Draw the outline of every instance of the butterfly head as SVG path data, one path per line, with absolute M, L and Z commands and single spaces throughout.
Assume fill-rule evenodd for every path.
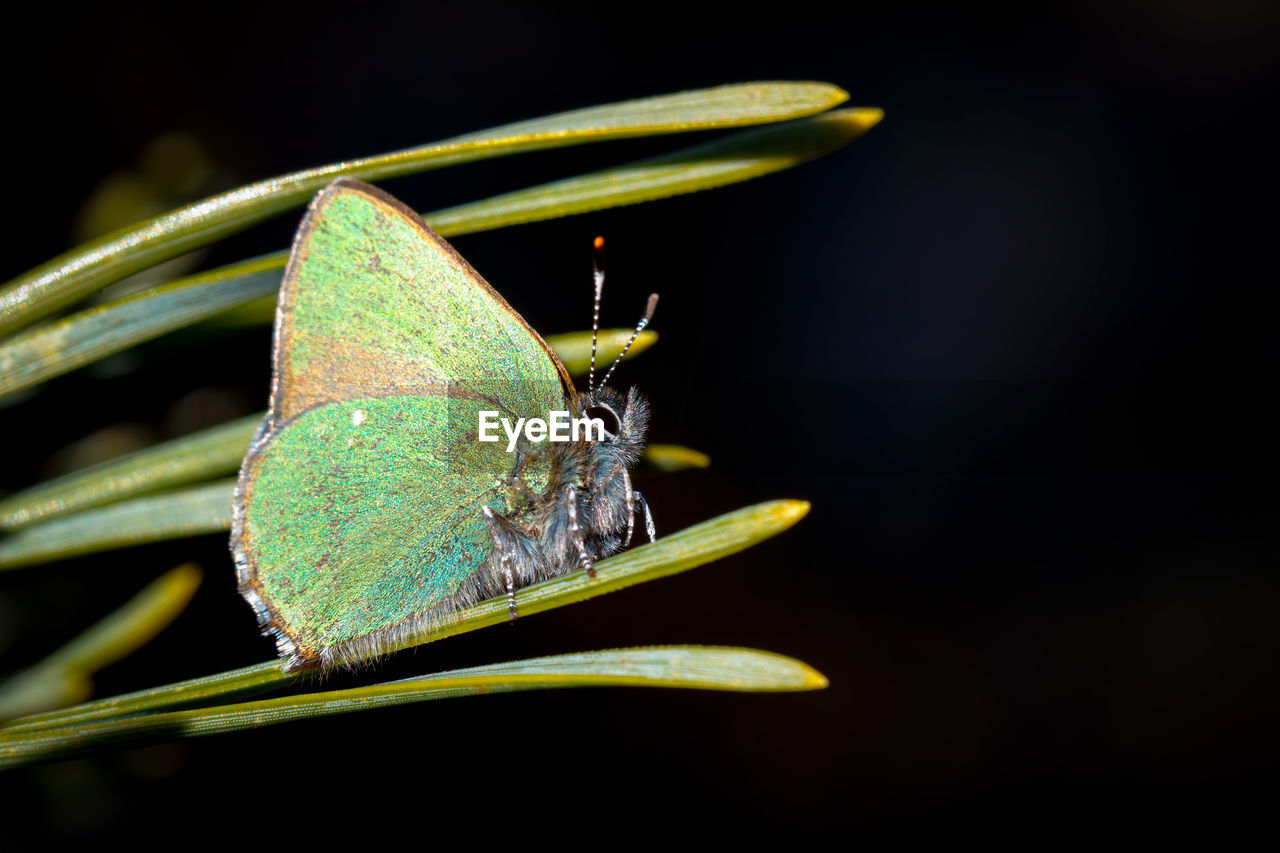
M 649 403 L 634 386 L 624 393 L 603 385 L 589 391 L 580 398 L 583 413 L 586 417 L 601 420 L 604 426 L 604 440 L 596 443 L 598 452 L 618 459 L 629 467 L 635 463 L 643 452 L 649 419 Z

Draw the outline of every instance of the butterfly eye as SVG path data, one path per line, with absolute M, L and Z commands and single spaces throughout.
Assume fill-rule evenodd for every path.
M 621 430 L 620 421 L 613 409 L 605 405 L 589 406 L 584 412 L 587 418 L 602 420 L 606 435 L 610 438 L 616 438 Z

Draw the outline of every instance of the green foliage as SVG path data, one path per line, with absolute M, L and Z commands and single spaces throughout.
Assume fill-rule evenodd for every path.
M 876 124 L 883 114 L 870 108 L 830 110 L 848 97 L 842 90 L 824 83 L 767 82 L 725 86 L 572 111 L 414 148 L 293 173 L 216 196 L 95 240 L 19 277 L 0 290 L 0 398 L 27 391 L 52 378 L 177 329 L 203 322 L 210 330 L 270 321 L 285 255 L 280 252 L 208 271 L 71 313 L 63 313 L 97 289 L 303 204 L 332 179 L 345 175 L 374 180 L 514 153 L 621 138 L 764 124 L 668 154 L 427 214 L 425 219 L 442 234 L 453 235 L 669 197 L 761 176 L 834 151 Z M 353 688 L 249 701 L 234 701 L 298 682 L 275 661 L 86 703 L 92 673 L 141 645 L 181 613 L 199 583 L 199 570 L 189 565 L 169 571 L 117 611 L 51 656 L 0 684 L 0 767 L 12 767 L 124 744 L 210 734 L 389 705 L 474 694 L 559 687 L 643 685 L 728 690 L 804 690 L 825 687 L 825 678 L 798 660 L 747 649 L 684 646 L 587 652 L 499 664 Z M 260 417 L 255 414 L 37 485 L 0 502 L 0 570 L 149 541 L 223 531 L 229 526 L 232 480 Z M 738 510 L 597 563 L 594 579 L 578 571 L 518 591 L 517 601 L 522 617 L 682 571 L 734 553 L 787 529 L 808 511 L 803 501 L 777 501 Z M 506 600 L 480 603 L 427 635 L 408 638 L 405 647 L 506 621 Z M 705 453 L 655 443 L 644 460 L 650 470 L 671 471 L 710 464 Z M 547 338 L 574 374 L 585 372 L 588 340 L 579 333 Z M 601 332 L 606 364 L 625 342 L 626 329 Z M 628 354 L 633 358 L 658 339 L 646 331 Z

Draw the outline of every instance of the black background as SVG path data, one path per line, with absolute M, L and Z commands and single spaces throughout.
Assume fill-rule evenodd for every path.
M 62 837 L 169 832 L 282 842 L 353 829 L 366 844 L 445 843 L 447 834 L 519 846 L 529 834 L 606 844 L 679 830 L 712 844 L 775 830 L 870 839 L 1064 841 L 1230 834 L 1263 815 L 1276 765 L 1275 623 L 1274 224 L 1270 193 L 1279 15 L 1272 3 L 1145 2 L 1024 9 L 877 4 L 834 11 L 797 3 L 713 10 L 690 4 L 569 7 L 487 4 L 128 7 L 89 11 L 47 2 L 6 14 L 6 277 L 68 249 L 75 212 L 104 177 L 134 164 L 150 139 L 177 131 L 200 140 L 220 170 L 211 189 L 580 106 L 750 79 L 826 79 L 887 114 L 883 124 L 838 154 L 765 179 L 679 199 L 460 238 L 456 246 L 540 332 L 575 331 L 589 322 L 589 239 L 603 233 L 611 246 L 605 325 L 633 323 L 649 290 L 660 290 L 659 345 L 620 371 L 654 401 L 653 439 L 707 450 L 714 467 L 642 481 L 662 532 L 777 496 L 811 499 L 814 510 L 797 528 L 746 553 L 672 579 L 421 649 L 384 666 L 387 676 L 565 651 L 658 643 L 739 644 L 794 654 L 826 673 L 832 687 L 814 694 L 748 695 L 621 689 L 485 697 L 399 708 L 86 759 L 4 775 L 0 792 L 5 831 Z M 0 667 L 32 663 L 173 564 L 196 557 L 207 577 L 191 609 L 153 644 L 98 676 L 100 696 L 258 662 L 272 653 L 237 594 L 224 539 L 205 537 L 58 563 L 8 575 L 0 586 Z M 1 413 L 6 491 L 36 482 L 52 452 L 112 423 L 146 424 L 159 437 L 265 406 L 270 330 L 253 329 L 228 337 L 181 335 L 142 348 L 142 358 L 64 377 Z M 425 211 L 690 144 L 681 137 L 565 149 L 395 180 L 383 186 Z M 292 213 L 221 243 L 204 261 L 209 266 L 287 246 L 298 217 Z

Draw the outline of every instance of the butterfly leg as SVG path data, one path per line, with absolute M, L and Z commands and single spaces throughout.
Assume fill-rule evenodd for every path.
M 656 527 L 648 504 L 641 493 L 637 491 L 631 493 L 642 509 L 644 514 L 646 531 L 651 543 L 656 541 Z M 630 537 L 630 533 L 631 521 L 629 521 L 628 542 Z
M 629 481 L 625 497 L 626 504 L 627 526 L 626 536 L 623 545 L 624 548 L 629 547 L 634 531 L 635 510 L 634 501 L 635 492 L 630 487 Z
M 576 490 L 571 484 L 567 489 L 567 505 L 569 529 L 571 538 L 577 550 L 582 567 L 586 569 L 588 576 L 593 579 L 596 575 L 593 564 L 587 552 L 582 531 L 578 523 Z
M 619 461 L 604 477 L 600 478 L 599 500 L 592 503 L 595 510 L 590 523 L 593 529 L 608 531 L 611 535 L 624 516 L 626 520 L 626 533 L 620 548 L 629 547 L 634 534 L 635 518 L 636 509 L 634 499 L 639 494 L 634 491 L 629 474 L 624 464 Z M 609 554 L 618 548 L 615 544 L 606 545 Z M 618 515 L 619 511 L 617 505 L 619 499 L 623 503 L 622 516 Z
M 511 567 L 510 555 L 504 553 L 500 557 L 503 575 L 504 575 L 509 611 L 509 621 L 515 621 L 518 617 L 517 607 L 515 598 L 514 577 Z
M 517 537 L 523 536 L 508 520 L 494 512 L 490 507 L 485 506 L 482 510 L 500 562 L 500 569 L 505 586 L 509 610 L 509 620 L 514 622 L 518 617 L 515 595 L 515 574 L 513 568 L 513 562 L 515 558 Z

